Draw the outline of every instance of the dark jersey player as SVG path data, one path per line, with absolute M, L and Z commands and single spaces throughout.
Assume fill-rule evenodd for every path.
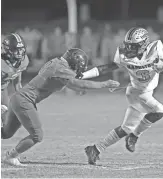
M 27 66 L 28 66 L 29 60 L 26 54 L 26 47 L 23 39 L 19 34 L 15 33 L 10 33 L 12 34 L 7 35 L 4 39 L 1 46 L 1 110 L 2 118 L 4 118 L 6 114 L 5 113 L 7 110 L 9 99 L 8 90 L 8 86 L 12 81 L 16 91 L 20 89 L 22 87 L 21 83 L 21 79 L 22 71 L 26 70 Z
M 13 136 L 18 129 L 19 129 L 22 124 L 27 131 L 28 131 L 29 135 L 20 141 L 17 146 L 7 153 L 5 157 L 4 162 L 9 164 L 18 166 L 22 165 L 17 158 L 19 154 L 23 153 L 29 149 L 37 143 L 42 141 L 43 137 L 43 133 L 41 124 L 37 113 L 36 104 L 45 99 L 54 92 L 61 90 L 65 86 L 72 89 L 78 90 L 107 88 L 118 87 L 119 83 L 115 81 L 110 80 L 102 82 L 96 82 L 84 80 L 76 79 L 81 77 L 83 72 L 86 70 L 88 59 L 87 61 L 87 56 L 84 51 L 76 48 L 72 48 L 65 53 L 62 57 L 53 59 L 46 63 L 39 72 L 37 76 L 34 78 L 18 92 L 15 93 L 11 98 L 9 107 L 8 112 L 8 117 L 5 125 L 1 129 L 1 135 L 3 139 L 7 139 Z

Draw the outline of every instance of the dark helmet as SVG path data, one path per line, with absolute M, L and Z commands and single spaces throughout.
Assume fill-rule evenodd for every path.
M 88 57 L 84 51 L 78 48 L 72 48 L 68 50 L 67 50 L 65 54 L 62 56 L 68 63 L 71 69 L 76 72 L 77 76 L 75 77 L 79 78 L 82 77 L 82 73 L 85 71 L 86 71 L 88 63 Z
M 21 62 L 22 61 L 24 60 L 26 52 L 26 48 L 25 43 L 22 37 L 16 33 L 11 33 L 10 35 L 6 36 L 2 43 L 2 58 L 12 65 L 14 68 L 18 68 L 20 66 Z M 4 55 L 4 59 L 3 57 Z

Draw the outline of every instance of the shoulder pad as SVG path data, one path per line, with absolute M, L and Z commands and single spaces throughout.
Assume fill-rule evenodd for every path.
M 1 60 L 1 71 L 5 71 L 3 72 L 8 73 L 12 71 L 12 69 L 2 58 Z
M 159 40 L 158 40 L 151 42 L 147 47 L 147 58 L 149 58 L 152 54 L 153 56 L 153 54 L 157 49 L 160 43 L 163 43 Z
M 26 55 L 24 60 L 22 62 L 19 68 L 19 69 L 23 71 L 23 70 L 27 70 L 26 69 L 29 64 L 29 59 L 27 55 Z

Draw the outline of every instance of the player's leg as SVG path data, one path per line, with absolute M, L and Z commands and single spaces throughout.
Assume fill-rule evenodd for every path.
M 85 149 L 86 154 L 88 158 L 88 163 L 92 165 L 95 165 L 97 160 L 99 160 L 99 154 L 103 152 L 107 148 L 112 145 L 119 141 L 122 138 L 128 134 L 121 128 L 121 126 L 118 127 L 110 131 L 107 136 L 96 144 L 95 144 L 92 146 L 87 146 Z
M 3 139 L 7 139 L 12 137 L 15 133 L 21 126 L 21 124 L 18 119 L 14 112 L 12 110 L 10 106 L 10 104 L 8 110 L 8 111 L 6 115 L 6 119 L 4 120 L 3 125 L 1 128 L 1 138 Z
M 32 147 L 37 143 L 42 141 L 43 137 L 43 133 L 40 121 L 36 110 L 33 104 L 29 102 L 24 98 L 18 95 L 14 95 L 16 96 L 12 97 L 11 101 L 13 101 L 15 105 L 12 106 L 12 109 L 18 118 L 20 122 L 29 133 L 29 135 L 21 140 L 16 147 L 12 149 L 9 153 L 10 158 L 15 158 L 20 154 L 28 150 Z
M 5 120 L 8 108 L 9 101 L 9 97 L 8 90 L 6 87 L 2 92 L 1 90 L 1 117 L 2 123 L 1 121 L 2 125 L 1 123 L 2 127 Z
M 22 124 L 27 131 L 28 131 L 30 135 L 21 140 L 16 147 L 16 151 L 20 154 L 26 151 L 32 147 L 37 143 L 42 141 L 43 137 L 43 133 L 40 121 L 38 117 L 38 115 L 36 109 L 28 109 L 30 110 L 22 111 L 18 112 L 17 115 Z
M 135 125 L 141 120 L 142 116 L 143 115 L 132 107 L 128 107 L 126 112 L 123 124 L 121 126 L 117 127 L 109 132 L 107 136 L 102 140 L 100 141 L 96 144 L 92 146 L 87 146 L 85 149 L 88 159 L 89 164 L 96 164 L 96 160 L 100 159 L 99 158 L 99 154 L 103 152 L 107 148 L 112 145 L 119 141 L 120 139 L 124 137 L 129 133 L 134 130 Z
M 147 124 L 151 123 L 152 124 L 160 120 L 163 116 L 163 104 L 162 104 L 155 99 L 152 94 L 154 93 L 151 92 L 149 93 L 145 93 L 140 96 L 140 100 L 142 101 L 142 105 L 143 105 L 147 112 L 147 113 L 144 117 L 143 119 L 137 127 L 134 132 L 135 135 L 139 136 L 144 131 L 149 128 L 148 125 L 146 127 L 146 122 Z
M 140 98 L 142 105 L 147 112 L 148 112 L 140 122 L 135 129 L 131 134 L 127 136 L 126 141 L 126 145 L 127 149 L 131 152 L 134 152 L 135 150 L 135 146 L 137 142 L 138 137 L 145 131 L 149 128 L 150 128 L 152 124 L 160 120 L 163 116 L 163 105 L 159 102 L 152 96 L 152 92 L 148 92 L 141 95 Z
M 132 107 L 133 104 L 137 104 L 138 102 L 137 97 L 138 93 L 136 91 L 133 95 L 134 90 L 130 85 L 127 89 L 126 94 L 128 100 L 131 105 L 127 110 L 125 116 L 124 121 L 121 126 L 118 127 L 109 132 L 109 134 L 102 140 L 93 146 L 89 146 L 85 148 L 86 153 L 88 158 L 88 162 L 91 164 L 95 164 L 97 159 L 99 158 L 99 154 L 105 150 L 108 147 L 114 144 L 120 140 L 122 138 L 133 131 L 145 114 L 139 112 L 139 111 Z

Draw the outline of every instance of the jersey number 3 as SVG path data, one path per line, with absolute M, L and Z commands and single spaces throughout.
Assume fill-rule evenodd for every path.
M 150 78 L 150 74 L 148 70 L 138 70 L 136 73 L 137 76 L 139 76 L 138 79 L 140 82 L 144 82 L 144 83 L 149 81 L 151 77 Z

